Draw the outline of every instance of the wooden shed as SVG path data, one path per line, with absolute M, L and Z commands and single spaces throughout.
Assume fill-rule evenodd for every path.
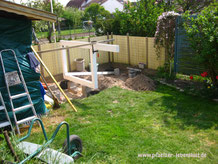
M 55 22 L 57 18 L 56 15 L 48 12 L 28 7 L 18 4 L 6 1 L 0 1 L 0 51 L 7 49 L 11 49 L 15 52 L 24 78 L 29 92 L 34 106 L 37 114 L 39 115 L 43 114 L 47 112 L 42 95 L 41 90 L 40 92 L 41 86 L 39 80 L 41 75 L 31 68 L 30 59 L 27 54 L 32 52 L 31 48 L 32 40 L 32 20 L 42 20 L 46 21 Z M 5 104 L 9 115 L 12 122 L 14 118 L 11 109 L 12 109 L 7 89 L 5 84 L 2 66 L 0 66 L 0 92 L 2 93 Z M 26 109 L 18 112 L 16 114 L 18 120 L 27 117 L 31 114 L 31 108 Z M 17 69 L 10 58 L 4 60 L 5 64 L 5 70 L 12 71 Z M 24 106 L 27 104 L 27 100 L 24 98 L 19 98 L 17 101 L 16 98 L 13 102 L 14 106 Z M 20 94 L 21 90 L 18 86 L 11 89 L 12 95 Z M 0 122 L 5 119 L 4 113 L 0 110 Z M 5 54 L 6 58 L 11 54 Z

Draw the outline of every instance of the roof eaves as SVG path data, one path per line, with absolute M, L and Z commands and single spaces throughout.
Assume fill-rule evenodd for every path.
M 26 16 L 28 18 L 32 20 L 43 20 L 52 22 L 56 22 L 57 17 L 56 15 L 49 12 L 32 8 L 21 5 L 14 3 L 6 1 L 0 1 L 0 10 L 8 12 L 13 13 L 20 15 Z

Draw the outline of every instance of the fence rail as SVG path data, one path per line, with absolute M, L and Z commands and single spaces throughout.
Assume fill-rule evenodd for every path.
M 97 41 L 111 39 L 115 39 L 115 41 L 110 44 L 115 44 L 120 46 L 120 53 L 112 53 L 100 51 L 97 59 L 97 63 L 101 64 L 111 62 L 128 64 L 133 65 L 138 65 L 138 63 L 142 63 L 146 64 L 147 68 L 152 69 L 156 69 L 160 66 L 163 66 L 165 62 L 165 51 L 163 47 L 161 50 L 158 58 L 154 46 L 154 38 L 148 37 L 139 37 L 131 36 L 109 35 L 107 36 L 103 36 L 90 38 L 80 39 L 80 41 Z M 47 66 L 53 75 L 59 75 L 63 73 L 62 64 L 61 51 L 55 51 L 51 52 L 47 52 L 39 54 L 44 62 Z M 69 71 L 74 71 L 76 68 L 75 59 L 80 58 L 85 58 L 85 66 L 88 67 L 90 60 L 89 54 L 89 50 L 80 48 L 72 48 L 67 50 L 68 61 L 69 67 Z M 45 44 L 33 46 L 38 51 L 45 51 L 51 49 L 61 48 L 60 43 L 52 43 L 48 44 Z M 42 69 L 42 73 L 46 78 L 49 75 Z

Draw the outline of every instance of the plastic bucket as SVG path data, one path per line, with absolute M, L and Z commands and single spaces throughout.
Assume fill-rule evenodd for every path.
M 76 70 L 79 71 L 84 71 L 85 69 L 85 59 L 81 58 L 77 58 L 76 60 L 75 58 L 76 66 Z
M 144 69 L 145 68 L 145 64 L 143 63 L 139 63 L 138 66 L 140 69 Z
M 137 72 L 133 70 L 129 70 L 128 73 L 129 78 L 134 78 L 136 76 Z

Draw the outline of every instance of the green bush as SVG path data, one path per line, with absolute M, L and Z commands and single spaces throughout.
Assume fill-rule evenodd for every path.
M 211 79 L 214 86 L 218 87 L 218 67 L 217 69 L 218 61 L 218 27 L 217 23 L 218 9 L 218 2 L 214 2 L 199 13 L 196 17 L 197 18 L 191 17 L 190 12 L 186 12 L 183 17 L 185 21 L 184 22 L 184 26 L 186 30 L 189 42 L 196 55 L 196 58 L 199 63 L 204 65 L 206 71 Z
M 71 8 L 66 8 L 63 13 L 62 16 L 65 20 L 67 28 L 68 27 L 77 27 L 82 25 L 82 19 L 84 15 L 84 11 L 78 10 L 80 9 L 73 8 L 69 7 Z
M 163 78 L 167 80 L 173 80 L 177 77 L 176 76 L 175 74 L 170 74 L 170 72 L 169 68 L 170 70 L 169 63 L 165 63 L 164 66 L 160 67 L 158 67 L 157 72 L 157 77 L 159 78 Z

